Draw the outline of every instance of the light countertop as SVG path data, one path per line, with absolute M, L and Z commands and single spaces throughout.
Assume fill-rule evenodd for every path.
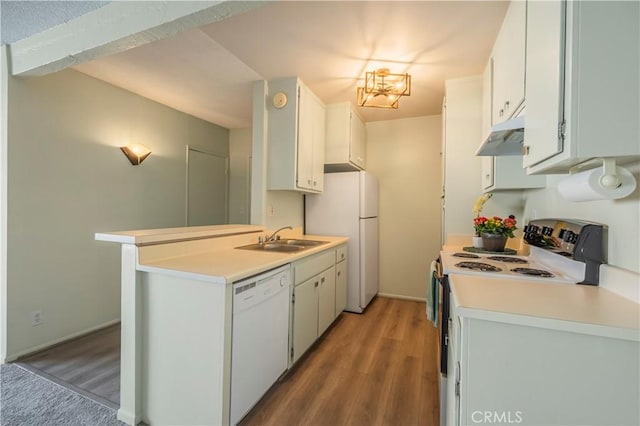
M 258 236 L 266 235 L 264 226 L 233 224 L 231 225 L 218 225 L 139 230 L 99 233 L 94 234 L 96 240 L 136 246 L 136 270 L 146 272 L 157 273 L 221 284 L 228 284 L 349 242 L 347 237 L 303 235 L 301 227 L 279 232 L 281 237 L 322 241 L 327 243 L 296 252 L 280 252 L 237 249 L 237 247 L 258 242 Z
M 601 287 L 584 285 L 546 283 L 513 279 L 495 279 L 479 276 L 451 274 L 449 278 L 453 299 L 458 313 L 462 316 L 548 328 L 640 341 L 640 305 Z
M 138 270 L 149 272 L 156 272 L 222 284 L 228 284 L 257 274 L 262 272 L 338 246 L 348 242 L 348 237 L 320 236 L 303 235 L 295 238 L 325 241 L 328 243 L 297 252 L 290 253 L 270 252 L 237 249 L 233 248 L 246 243 L 236 243 L 232 246 L 220 247 L 208 251 L 171 257 L 167 257 L 154 260 L 143 260 L 139 262 Z
M 137 245 L 156 244 L 186 240 L 191 240 L 199 238 L 217 237 L 242 233 L 261 232 L 265 229 L 263 226 L 236 224 L 231 224 L 227 225 L 216 225 L 154 229 L 152 229 L 96 233 L 94 239 L 101 241 L 114 242 L 124 244 L 133 244 Z

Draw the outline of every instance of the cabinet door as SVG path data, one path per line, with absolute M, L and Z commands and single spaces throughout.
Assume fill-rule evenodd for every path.
M 325 106 L 314 96 L 310 96 L 311 100 L 312 120 L 312 148 L 313 152 L 312 157 L 312 185 L 311 189 L 315 191 L 323 191 L 324 171 L 325 139 L 325 123 L 326 119 L 325 114 Z
M 565 1 L 530 1 L 527 7 L 526 97 L 527 101 L 524 142 L 525 150 L 523 165 L 528 167 L 562 152 L 563 148 L 558 127 L 564 120 L 563 106 L 564 102 L 564 53 Z
M 314 100 L 306 87 L 300 85 L 299 90 L 299 106 L 298 113 L 297 146 L 296 173 L 296 183 L 299 188 L 304 189 L 313 189 L 313 164 L 314 150 L 313 146 L 314 140 Z
M 366 165 L 366 126 L 354 112 L 350 112 L 350 120 L 351 124 L 350 135 L 350 162 L 364 170 Z
M 305 351 L 313 344 L 317 337 L 318 325 L 318 289 L 320 280 L 320 276 L 315 276 L 294 288 L 295 299 L 293 307 L 294 312 L 293 327 L 293 358 L 292 362 L 296 362 Z
M 346 307 L 347 303 L 347 261 L 345 260 L 340 262 L 336 265 L 335 308 L 335 318 L 342 313 Z
M 525 60 L 526 32 L 526 1 L 511 1 L 494 47 L 493 94 L 493 124 L 504 121 L 512 117 L 514 113 L 523 102 L 525 97 Z
M 317 333 L 319 337 L 329 326 L 333 322 L 335 318 L 336 283 L 336 272 L 335 267 L 332 267 L 321 274 L 320 275 L 320 281 L 318 295 L 318 328 Z

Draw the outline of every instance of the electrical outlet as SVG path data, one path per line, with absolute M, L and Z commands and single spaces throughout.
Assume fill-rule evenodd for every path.
M 43 320 L 43 316 L 41 311 L 34 311 L 32 312 L 31 313 L 31 320 L 32 326 L 36 326 L 42 324 Z

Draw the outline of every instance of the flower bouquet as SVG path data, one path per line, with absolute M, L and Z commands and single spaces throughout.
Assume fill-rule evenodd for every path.
M 513 238 L 517 223 L 515 216 L 511 215 L 503 219 L 503 218 L 496 216 L 489 218 L 483 216 L 479 216 L 474 219 L 474 226 L 476 234 L 481 236 L 483 241 L 483 248 L 489 251 L 503 251 L 506 244 L 507 238 Z

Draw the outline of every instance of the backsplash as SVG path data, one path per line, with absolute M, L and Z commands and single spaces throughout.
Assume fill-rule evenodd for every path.
M 573 202 L 565 200 L 558 192 L 557 185 L 567 175 L 548 175 L 546 188 L 525 191 L 523 221 L 527 222 L 531 219 L 560 217 L 577 219 L 601 223 L 608 226 L 608 237 L 606 259 L 609 264 L 638 273 L 640 273 L 640 192 L 637 188 L 630 196 L 622 199 L 584 202 Z M 640 173 L 640 161 L 624 165 L 638 180 Z

